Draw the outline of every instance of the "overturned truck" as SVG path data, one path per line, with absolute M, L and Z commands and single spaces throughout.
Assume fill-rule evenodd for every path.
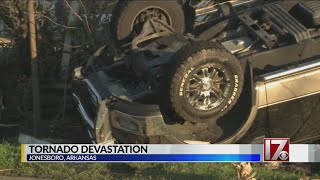
M 305 140 L 313 140 L 319 138 L 320 122 L 315 118 L 320 116 L 318 97 L 320 90 L 320 1 L 266 1 L 234 1 L 215 4 L 210 0 L 193 7 L 190 2 L 168 1 L 119 1 L 112 14 L 111 27 L 113 42 L 120 53 L 117 58 L 103 56 L 103 51 L 110 46 L 101 47 L 89 60 L 86 65 L 75 69 L 73 85 L 73 96 L 79 110 L 88 127 L 89 134 L 93 143 L 224 143 L 249 142 L 258 137 L 291 137 L 293 142 L 299 142 Z

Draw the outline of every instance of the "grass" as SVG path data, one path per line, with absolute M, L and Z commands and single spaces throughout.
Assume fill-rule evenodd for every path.
M 190 179 L 236 179 L 236 171 L 232 164 L 224 163 L 20 163 L 20 145 L 16 144 L 2 143 L 0 147 L 0 175 L 8 176 L 12 176 L 35 177 L 49 179 L 138 179 L 181 179 L 185 180 Z M 278 179 L 291 179 L 293 180 L 298 179 L 304 174 L 292 174 L 294 173 L 279 170 L 275 171 L 266 170 L 261 164 L 253 164 L 254 171 L 257 172 L 257 178 L 269 180 Z M 9 169 L 10 170 L 1 172 L 1 170 L 5 169 Z

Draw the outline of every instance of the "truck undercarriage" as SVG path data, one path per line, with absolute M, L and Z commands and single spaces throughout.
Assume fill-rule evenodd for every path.
M 231 143 L 239 141 L 251 127 L 258 115 L 259 111 L 273 105 L 318 93 L 320 88 L 317 84 L 319 80 L 320 57 L 320 2 L 316 1 L 305 2 L 293 1 L 266 3 L 251 6 L 252 0 L 245 3 L 229 2 L 205 7 L 207 11 L 202 8 L 195 10 L 196 17 L 200 20 L 205 13 L 207 17 L 195 26 L 192 32 L 179 33 L 172 24 L 157 18 L 146 19 L 139 34 L 135 35 L 129 43 L 122 43 L 123 53 L 116 59 L 111 57 L 107 58 L 100 56 L 107 47 L 102 47 L 90 58 L 86 66 L 75 69 L 75 75 L 73 96 L 82 115 L 89 127 L 89 133 L 94 143 L 110 143 L 115 141 L 122 143 Z M 301 91 L 294 88 L 304 81 L 308 82 Z M 281 96 L 276 92 L 281 91 Z

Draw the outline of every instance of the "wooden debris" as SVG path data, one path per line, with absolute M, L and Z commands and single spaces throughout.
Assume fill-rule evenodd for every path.
M 236 178 L 239 180 L 256 180 L 255 175 L 256 177 L 256 174 L 253 170 L 250 163 L 246 163 L 242 162 L 244 163 L 236 163 L 232 164 L 236 167 L 238 177 Z
M 269 163 L 268 163 L 265 165 L 268 170 L 272 170 L 279 169 L 282 167 L 282 163 L 280 162 L 271 162 Z

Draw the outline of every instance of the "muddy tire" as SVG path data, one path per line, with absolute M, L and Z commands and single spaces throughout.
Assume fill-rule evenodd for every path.
M 239 61 L 229 52 L 220 45 L 206 41 L 200 41 L 196 42 L 193 42 L 180 49 L 172 58 L 169 63 L 168 66 L 167 78 L 163 84 L 162 91 L 167 95 L 170 108 L 178 117 L 190 122 L 197 123 L 203 123 L 211 120 L 215 120 L 224 115 L 235 105 L 241 93 L 243 85 L 243 72 Z
M 111 18 L 110 28 L 111 34 L 111 38 L 117 48 L 121 49 L 125 45 L 131 42 L 135 36 L 136 36 L 141 32 L 143 24 L 145 21 L 151 18 L 158 18 L 172 26 L 175 31 L 182 34 L 185 30 L 185 19 L 183 7 L 178 1 L 168 1 L 164 2 L 159 0 L 146 1 L 138 0 L 122 0 L 118 1 L 113 10 Z

